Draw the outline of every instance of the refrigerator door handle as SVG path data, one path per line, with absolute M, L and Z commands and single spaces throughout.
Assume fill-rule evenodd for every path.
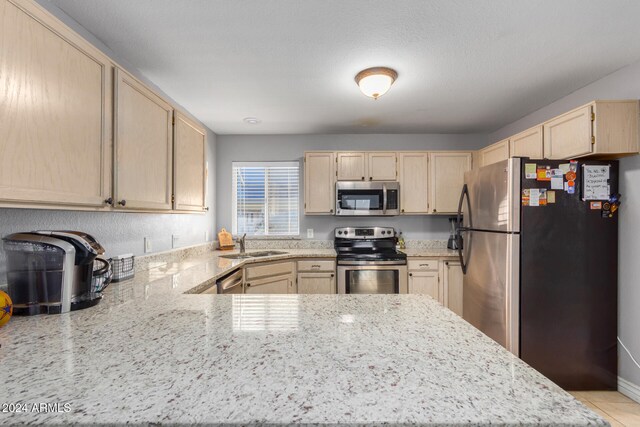
M 466 231 L 472 228 L 471 206 L 469 198 L 469 193 L 467 184 L 464 184 L 462 190 L 461 195 L 459 201 L 458 209 L 456 221 L 456 238 L 457 242 L 458 254 L 463 274 L 466 274 L 467 266 L 464 261 L 462 246 L 462 231 Z M 466 198 L 467 212 L 467 218 L 469 223 L 469 227 L 462 227 L 462 208 Z

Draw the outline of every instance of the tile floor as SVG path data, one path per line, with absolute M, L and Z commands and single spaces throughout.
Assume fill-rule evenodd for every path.
M 584 404 L 610 422 L 612 427 L 640 427 L 640 404 L 634 401 L 620 393 L 615 391 L 578 391 L 570 393 Z

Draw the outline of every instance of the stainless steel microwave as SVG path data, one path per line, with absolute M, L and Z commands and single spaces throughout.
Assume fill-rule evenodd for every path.
M 399 192 L 400 190 L 398 182 L 376 182 L 347 181 L 336 183 L 336 209 L 335 211 L 337 216 L 390 216 L 399 215 Z

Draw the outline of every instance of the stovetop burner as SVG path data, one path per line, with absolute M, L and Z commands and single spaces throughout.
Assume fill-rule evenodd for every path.
M 402 263 L 406 263 L 406 254 L 399 252 L 395 249 L 396 242 L 395 229 L 388 227 L 375 227 L 363 228 L 346 227 L 342 228 L 336 228 L 334 235 L 335 236 L 334 245 L 337 252 L 337 256 L 338 262 L 344 261 L 353 262 L 382 263 L 387 262 Z

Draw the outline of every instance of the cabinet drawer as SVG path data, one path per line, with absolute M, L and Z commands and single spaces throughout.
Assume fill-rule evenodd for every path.
M 245 279 L 252 279 L 257 277 L 270 276 L 280 275 L 285 274 L 291 274 L 294 270 L 294 262 L 281 262 L 272 264 L 260 265 L 253 267 L 247 267 L 245 270 Z
M 335 270 L 335 262 L 332 260 L 306 260 L 302 261 L 298 261 L 298 271 L 327 271 L 331 272 Z
M 284 274 L 286 275 L 274 276 L 265 278 L 245 283 L 245 294 L 283 294 L 294 293 L 292 276 L 289 274 Z
M 433 271 L 438 270 L 438 266 L 439 260 L 428 260 L 420 259 L 418 260 L 408 260 L 408 270 L 424 270 Z

